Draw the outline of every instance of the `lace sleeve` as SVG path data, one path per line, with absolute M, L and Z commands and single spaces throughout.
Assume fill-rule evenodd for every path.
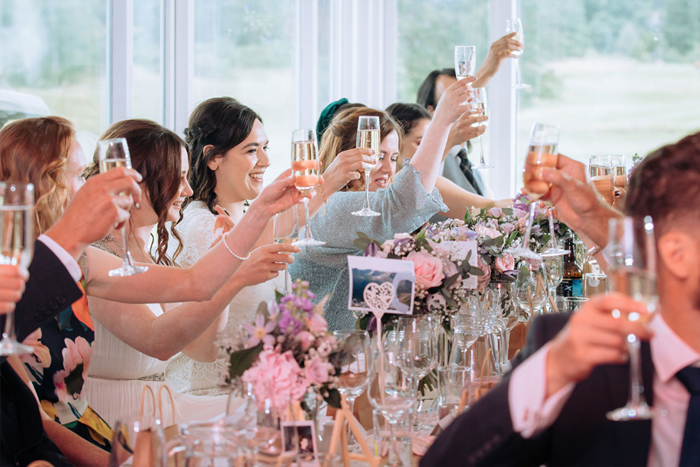
M 199 207 L 196 201 L 186 208 L 183 217 L 183 221 L 176 227 L 182 239 L 183 249 L 178 257 L 175 261 L 182 267 L 188 267 L 193 264 L 208 251 L 215 238 L 214 228 L 216 217 L 205 208 Z

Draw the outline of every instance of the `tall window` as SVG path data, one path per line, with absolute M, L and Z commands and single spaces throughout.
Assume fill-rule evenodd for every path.
M 645 154 L 662 145 L 673 142 L 691 132 L 700 130 L 700 2 L 683 0 L 522 0 L 521 11 L 525 40 L 525 51 L 521 59 L 524 81 L 533 86 L 531 90 L 519 91 L 520 107 L 518 115 L 518 165 L 522 165 L 525 156 L 528 134 L 533 123 L 538 121 L 558 124 L 561 130 L 560 151 L 584 162 L 593 154 Z
M 132 106 L 133 116 L 137 118 L 147 118 L 163 124 L 163 76 L 162 65 L 163 61 L 162 34 L 162 26 L 163 12 L 161 6 L 161 0 L 138 0 L 133 2 L 133 83 Z
M 290 142 L 293 118 L 294 49 L 295 31 L 295 4 L 287 0 L 269 0 L 258 2 L 208 0 L 195 2 L 194 77 L 193 89 L 195 105 L 211 97 L 229 96 L 237 99 L 257 112 L 262 118 L 270 143 L 269 153 L 271 165 L 265 177 L 265 183 L 269 183 L 280 173 L 290 166 Z
M 0 101 L 0 126 L 7 121 L 29 116 L 60 115 L 72 121 L 77 129 L 99 134 L 107 123 L 106 48 L 106 0 L 27 1 L 23 0 L 1 0 L 0 5 Z

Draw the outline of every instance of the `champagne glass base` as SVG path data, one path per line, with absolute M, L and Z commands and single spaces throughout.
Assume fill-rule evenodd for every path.
M 480 164 L 474 167 L 473 168 L 473 169 L 480 170 L 485 170 L 495 168 L 494 166 L 485 164 Z
M 527 259 L 538 260 L 542 260 L 543 256 L 529 249 L 521 247 L 517 247 L 515 248 L 511 248 L 505 251 L 514 256 Z
M 526 84 L 522 83 L 521 84 L 517 84 L 512 87 L 515 89 L 530 89 L 531 87 L 531 85 Z
M 642 402 L 637 405 L 630 403 L 622 407 L 607 413 L 606 416 L 609 420 L 614 421 L 648 420 L 660 415 L 666 415 L 663 411 L 660 412 L 651 407 L 646 402 Z
M 540 253 L 540 255 L 544 258 L 554 257 L 558 256 L 562 256 L 570 253 L 570 251 L 568 250 L 557 248 L 548 248 L 548 249 Z
M 359 211 L 354 212 L 350 213 L 355 216 L 364 217 L 372 217 L 381 216 L 381 214 L 373 211 L 370 209 L 365 207 Z
M 297 241 L 292 243 L 292 245 L 297 246 L 321 246 L 326 244 L 326 242 L 325 242 L 311 238 L 312 239 L 306 239 L 299 240 Z
M 18 355 L 29 354 L 33 353 L 34 349 L 30 346 L 25 345 L 13 339 L 9 338 L 4 339 L 0 340 L 0 356 L 7 357 L 5 356 Z
M 108 274 L 111 277 L 125 277 L 142 273 L 146 272 L 149 268 L 145 266 L 132 266 L 124 265 L 118 269 L 110 270 Z

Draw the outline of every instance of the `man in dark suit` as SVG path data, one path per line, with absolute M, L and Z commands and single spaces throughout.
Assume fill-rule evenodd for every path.
M 700 132 L 652 153 L 633 171 L 626 199 L 626 212 L 633 217 L 653 216 L 655 226 L 657 249 L 657 279 L 660 310 L 647 328 L 624 317 L 631 312 L 645 313 L 644 306 L 624 296 L 613 294 L 593 298 L 573 316 L 545 315 L 534 321 L 521 357 L 514 362 L 514 369 L 502 382 L 443 432 L 421 462 L 425 466 L 477 465 L 700 465 L 700 240 L 697 235 L 700 222 Z M 626 337 L 631 332 L 650 342 L 642 346 L 642 372 L 647 402 L 666 415 L 647 421 L 614 422 L 606 419 L 606 412 L 625 405 L 630 389 Z M 544 174 L 544 179 L 558 186 L 550 196 L 564 216 L 571 213 L 574 226 L 581 220 L 567 200 L 587 204 L 590 210 L 578 211 L 586 216 L 599 211 L 601 218 L 611 215 L 607 207 L 596 208 L 596 198 L 567 197 L 567 191 L 585 191 L 582 184 L 571 179 L 574 171 Z M 594 226 L 579 225 L 588 238 L 598 238 L 598 245 L 605 245 L 600 222 L 593 220 Z M 574 167 L 568 159 L 562 159 L 563 166 Z
M 23 338 L 83 295 L 76 283 L 81 274 L 76 261 L 89 244 L 104 237 L 116 226 L 127 221 L 133 201 L 140 201 L 141 192 L 137 183 L 141 178 L 137 171 L 120 168 L 93 178 L 79 190 L 59 221 L 35 242 L 34 256 L 28 273 L 17 266 L 0 266 L 0 315 L 14 310 L 18 341 Z M 0 465 L 26 465 L 37 460 L 46 460 L 56 466 L 71 465 L 45 432 L 35 398 L 30 389 L 3 356 L 0 369 Z M 53 422 L 59 437 L 71 435 L 61 431 L 57 423 Z M 3 315 L 0 325 L 5 325 Z

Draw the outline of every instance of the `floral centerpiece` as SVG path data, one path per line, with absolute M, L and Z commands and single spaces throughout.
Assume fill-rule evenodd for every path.
M 292 293 L 286 296 L 278 295 L 277 300 L 260 304 L 254 324 L 244 324 L 244 338 L 227 337 L 220 342 L 228 354 L 228 370 L 224 377 L 227 384 L 237 380 L 251 384 L 256 398 L 261 405 L 265 399 L 270 399 L 275 407 L 282 409 L 291 401 L 301 401 L 311 388 L 315 388 L 323 399 L 333 407 L 340 408 L 340 394 L 336 385 L 341 367 L 351 362 L 352 354 L 339 347 L 335 338 L 329 331 L 322 311 L 325 300 L 314 308 L 311 300 L 316 297 L 308 288 L 308 282 L 297 280 L 292 286 Z
M 466 212 L 465 221 L 454 219 L 430 225 L 415 234 L 400 233 L 382 243 L 371 239 L 360 231 L 354 244 L 368 256 L 414 261 L 416 288 L 414 308 L 414 314 L 433 314 L 442 317 L 444 325 L 472 295 L 483 293 L 490 283 L 505 283 L 514 282 L 518 273 L 518 260 L 506 251 L 523 243 L 530 201 L 526 195 L 522 194 L 516 197 L 512 208 L 472 208 Z M 546 249 L 550 236 L 547 211 L 536 209 L 534 222 L 531 234 L 530 248 L 537 252 Z M 470 255 L 459 255 L 452 242 L 475 240 L 477 245 L 477 267 L 470 265 Z M 556 235 L 564 235 L 568 229 L 564 224 L 554 221 L 554 227 Z M 476 287 L 468 287 L 468 279 L 475 276 Z M 365 327 L 370 317 L 361 317 L 361 327 Z

